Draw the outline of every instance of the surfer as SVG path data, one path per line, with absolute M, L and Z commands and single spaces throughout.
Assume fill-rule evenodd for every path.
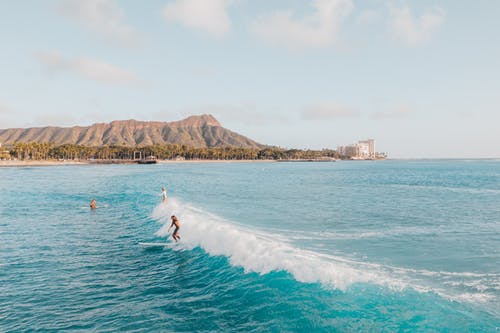
M 174 225 L 175 227 L 175 228 L 172 236 L 176 242 L 179 240 L 180 240 L 180 236 L 178 235 L 178 231 L 180 228 L 179 222 L 177 217 L 174 215 L 172 215 L 171 218 L 172 222 L 169 228 L 168 227 L 168 232 Z
M 167 192 L 165 187 L 162 187 L 162 191 L 160 195 L 162 198 L 162 203 L 166 203 L 167 201 Z
M 97 204 L 96 199 L 92 199 L 89 206 L 90 206 L 91 209 L 95 209 L 97 208 Z

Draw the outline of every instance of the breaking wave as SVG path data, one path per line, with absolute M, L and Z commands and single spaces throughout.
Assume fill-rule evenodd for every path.
M 245 272 L 255 272 L 263 275 L 273 271 L 285 271 L 291 274 L 297 281 L 307 283 L 319 283 L 325 286 L 345 291 L 351 285 L 357 283 L 368 283 L 399 290 L 410 288 L 419 292 L 432 292 L 449 299 L 468 302 L 495 303 L 500 289 L 500 274 L 484 274 L 469 272 L 436 272 L 425 270 L 418 270 L 357 261 L 333 255 L 328 255 L 305 249 L 294 247 L 291 242 L 284 241 L 285 235 L 274 235 L 234 223 L 185 203 L 175 198 L 170 198 L 168 204 L 160 204 L 153 211 L 152 217 L 163 224 L 155 235 L 162 237 L 169 237 L 170 216 L 175 215 L 179 218 L 181 225 L 180 231 L 181 241 L 175 248 L 189 250 L 199 247 L 212 256 L 226 256 L 231 265 L 242 267 Z

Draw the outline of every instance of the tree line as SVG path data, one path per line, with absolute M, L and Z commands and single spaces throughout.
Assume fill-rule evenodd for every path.
M 292 159 L 290 160 L 339 158 L 337 151 L 328 149 L 316 150 L 285 149 L 278 147 L 266 147 L 261 149 L 251 148 L 227 147 L 193 147 L 179 144 L 153 145 L 137 147 L 114 145 L 95 146 L 95 147 L 72 144 L 55 145 L 50 143 L 43 143 L 29 142 L 27 143 L 15 143 L 9 151 L 12 158 L 24 160 L 48 160 L 52 159 L 79 160 L 130 160 L 153 156 L 158 159 L 176 159 L 229 160 L 261 160 L 266 159 L 275 160 Z

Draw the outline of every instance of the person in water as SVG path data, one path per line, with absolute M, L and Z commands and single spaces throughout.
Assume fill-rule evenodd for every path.
M 178 219 L 175 215 L 172 215 L 171 218 L 172 222 L 169 228 L 168 227 L 168 232 L 174 226 L 175 228 L 172 236 L 176 242 L 179 240 L 180 240 L 180 235 L 179 237 L 178 232 L 180 228 L 180 227 Z
M 162 187 L 162 191 L 160 195 L 161 195 L 162 199 L 162 203 L 166 203 L 167 201 L 167 192 L 165 187 Z
M 97 204 L 96 199 L 92 199 L 90 203 L 90 207 L 91 209 L 95 209 L 97 208 Z

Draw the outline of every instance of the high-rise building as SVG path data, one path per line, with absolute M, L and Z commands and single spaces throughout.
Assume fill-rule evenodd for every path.
M 342 146 L 338 147 L 338 151 L 339 155 L 347 158 L 358 159 L 373 159 L 377 157 L 375 150 L 375 140 L 373 139 L 364 140 L 358 141 L 358 143 L 346 146 Z
M 374 158 L 375 156 L 375 143 L 374 139 L 366 139 L 368 140 L 359 141 L 358 144 L 360 148 L 360 153 L 359 157 L 364 158 Z

